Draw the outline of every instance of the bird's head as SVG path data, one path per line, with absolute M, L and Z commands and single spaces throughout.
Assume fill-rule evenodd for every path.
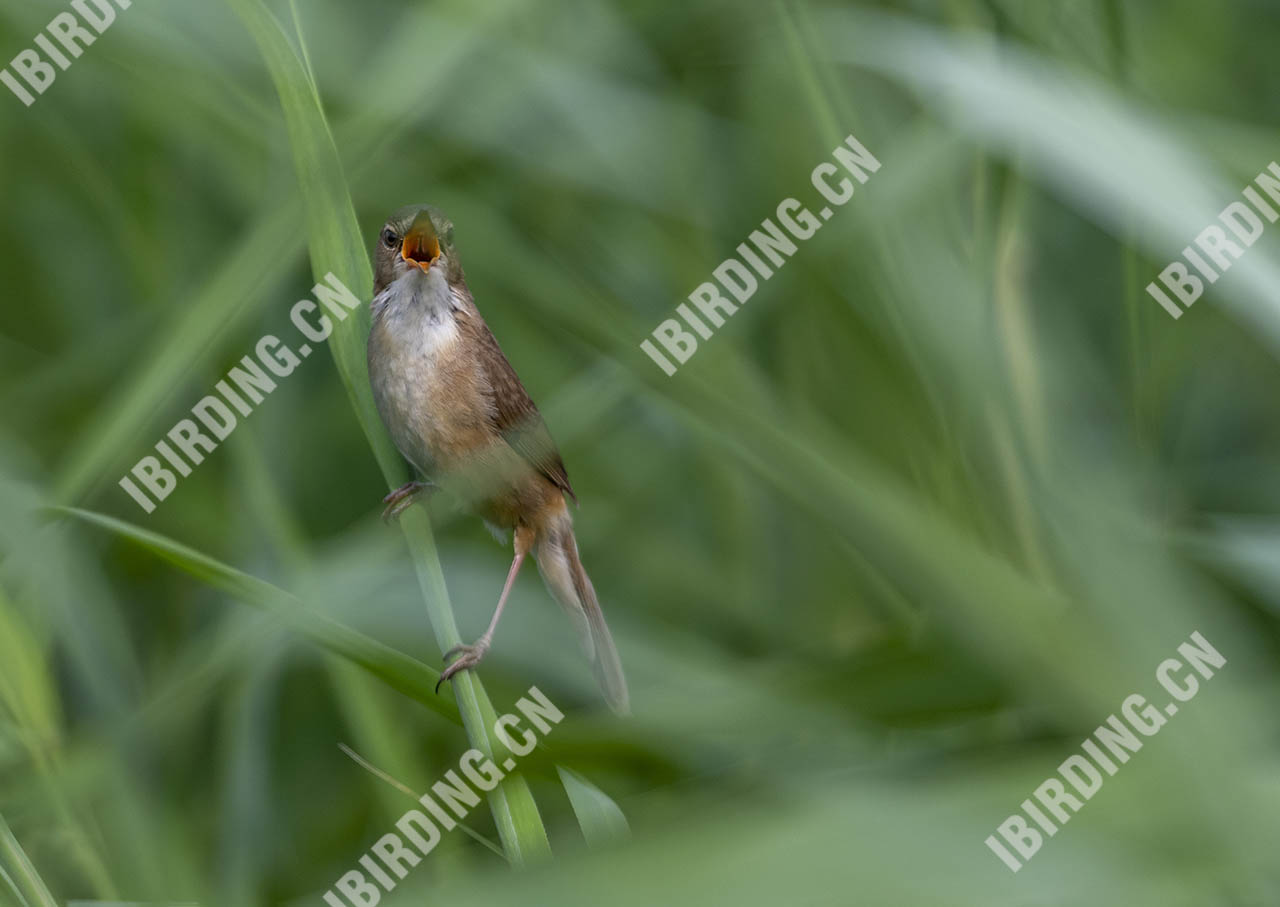
M 398 210 L 389 217 L 379 234 L 375 256 L 375 294 L 401 277 L 416 270 L 426 272 L 437 269 L 451 286 L 462 280 L 462 269 L 453 240 L 454 231 L 453 224 L 436 208 L 426 205 L 411 205 Z

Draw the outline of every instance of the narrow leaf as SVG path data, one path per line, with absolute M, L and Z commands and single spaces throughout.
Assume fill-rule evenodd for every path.
M 331 272 L 355 292 L 365 292 L 372 286 L 372 272 L 335 145 L 315 85 L 278 22 L 260 0 L 228 0 L 256 41 L 280 97 L 305 207 L 313 274 L 317 282 Z M 390 487 L 397 487 L 407 478 L 405 466 L 382 425 L 373 402 L 364 351 L 370 317 L 366 308 L 336 327 L 329 344 L 360 424 Z M 488 798 L 508 859 L 517 866 L 550 856 L 550 845 L 528 783 L 520 774 L 508 775 Z M 461 642 L 448 597 L 428 520 L 419 512 L 409 512 L 401 519 L 424 593 L 429 617 L 442 652 Z M 452 683 L 470 743 L 490 757 L 502 749 L 491 733 L 496 715 L 478 677 L 468 671 Z

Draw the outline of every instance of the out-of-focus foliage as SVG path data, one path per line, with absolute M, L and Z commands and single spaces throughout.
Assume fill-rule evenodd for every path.
M 521 578 L 481 676 L 499 711 L 535 683 L 568 713 L 524 772 L 555 858 L 530 874 L 507 869 L 492 813 L 476 811 L 384 903 L 518 904 L 1263 905 L 1277 901 L 1276 630 L 1280 609 L 1280 414 L 1269 393 L 1280 380 L 1280 283 L 1275 229 L 1176 323 L 1142 289 L 1279 152 L 1280 12 L 1259 0 L 953 0 L 937 3 L 374 2 L 300 0 L 271 6 L 315 80 L 365 241 L 396 206 L 429 200 L 450 214 L 475 298 L 552 427 L 579 495 L 578 538 L 630 674 L 635 716 L 619 721 L 604 709 L 570 627 L 531 571 Z M 0 904 L 92 899 L 225 905 L 314 904 L 412 802 L 339 749 L 341 743 L 413 791 L 427 790 L 469 745 L 449 695 L 426 707 L 439 649 L 403 535 L 377 520 L 386 483 L 331 357 L 311 356 L 150 516 L 115 485 L 264 333 L 292 336 L 288 308 L 311 291 L 315 230 L 278 93 L 253 37 L 228 3 L 139 0 L 28 110 L 0 88 L 3 304 L 0 345 Z M 637 345 L 786 196 L 815 202 L 808 174 L 850 132 L 876 154 L 884 168 L 671 379 Z M 1198 629 L 1229 662 L 1016 876 L 982 842 L 1133 691 L 1156 697 L 1155 666 Z M 478 522 L 430 503 L 435 544 L 463 639 L 483 629 L 509 561 Z M 41 1 L 0 7 L 0 59 L 16 55 L 65 5 Z M 631 828 L 629 841 L 598 847 L 603 826 Z

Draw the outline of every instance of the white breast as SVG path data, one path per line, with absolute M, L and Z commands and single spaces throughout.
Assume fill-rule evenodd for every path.
M 377 408 L 399 451 L 425 475 L 430 476 L 434 466 L 431 439 L 438 435 L 437 406 L 433 398 L 440 386 L 438 374 L 443 354 L 460 338 L 449 289 L 441 275 L 429 273 L 425 275 L 412 274 L 395 282 L 375 299 L 372 307 L 373 321 L 368 350 L 370 379 Z

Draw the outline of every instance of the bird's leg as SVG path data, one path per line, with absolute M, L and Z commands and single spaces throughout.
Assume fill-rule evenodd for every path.
M 418 496 L 435 490 L 435 486 L 431 482 L 417 481 L 411 481 L 389 493 L 382 501 L 386 506 L 382 515 L 384 522 L 389 522 L 394 519 L 417 500 Z
M 452 656 L 459 656 L 442 673 L 436 687 L 437 692 L 441 684 L 459 672 L 476 666 L 488 650 L 508 597 L 524 559 L 532 547 L 535 535 L 534 531 L 528 527 L 522 526 L 516 528 L 514 536 L 514 557 L 496 608 L 490 623 L 483 635 L 472 644 L 455 646 L 443 655 L 447 662 Z

